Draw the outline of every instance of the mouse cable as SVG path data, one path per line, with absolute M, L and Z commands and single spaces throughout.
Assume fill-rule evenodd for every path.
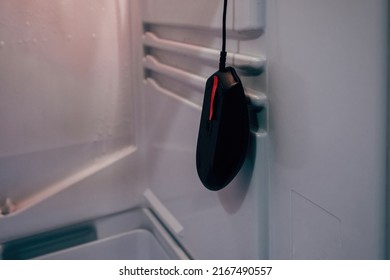
M 224 0 L 223 20 L 222 37 L 222 50 L 220 54 L 219 70 L 222 71 L 224 71 L 226 66 L 226 59 L 227 55 L 226 48 L 226 24 L 227 10 L 228 0 Z

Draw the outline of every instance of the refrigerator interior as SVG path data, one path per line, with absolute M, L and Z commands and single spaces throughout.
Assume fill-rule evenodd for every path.
M 243 168 L 227 189 L 211 193 L 200 184 L 195 168 L 195 152 L 205 81 L 217 69 L 220 49 L 223 0 L 55 0 L 1 0 L 0 5 L 0 218 L 0 259 L 359 259 L 385 259 L 388 234 L 386 208 L 389 190 L 386 186 L 387 123 L 387 17 L 388 3 L 384 0 L 312 0 L 230 0 L 227 16 L 228 54 L 227 64 L 236 67 L 245 87 L 250 115 L 250 143 Z

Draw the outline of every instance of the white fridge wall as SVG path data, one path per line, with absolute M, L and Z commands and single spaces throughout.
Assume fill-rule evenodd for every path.
M 143 25 L 140 32 L 148 32 L 148 37 L 155 37 L 175 43 L 179 42 L 184 43 L 190 48 L 203 47 L 197 52 L 184 53 L 177 49 L 165 49 L 161 46 L 145 44 L 143 61 L 145 69 L 144 95 L 145 99 L 145 139 L 150 188 L 161 200 L 184 228 L 176 237 L 195 259 L 245 259 L 268 258 L 267 216 L 267 194 L 268 180 L 266 114 L 254 115 L 265 124 L 252 127 L 251 142 L 246 162 L 239 174 L 227 188 L 219 192 L 211 192 L 202 185 L 197 175 L 195 163 L 195 155 L 205 80 L 218 69 L 219 52 L 210 60 L 205 58 L 204 53 L 221 49 L 222 1 L 173 1 L 146 0 L 140 2 Z M 263 28 L 264 2 L 256 0 L 250 1 L 229 1 L 228 18 L 229 38 L 227 46 L 231 54 L 244 54 L 255 59 L 264 55 Z M 252 92 L 256 98 L 264 97 L 265 81 L 259 73 L 247 73 L 240 71 L 247 90 Z M 249 10 L 256 15 L 255 25 L 250 22 L 253 18 L 236 14 L 243 10 L 247 16 Z M 233 27 L 240 25 L 239 30 Z
M 152 0 L 141 1 L 143 7 L 142 12 L 142 17 L 144 22 L 155 24 L 175 25 L 183 27 L 190 27 L 198 29 L 214 29 L 219 31 L 221 27 L 221 20 L 223 13 L 223 1 L 215 0 L 180 1 L 176 0 L 166 0 L 162 1 Z M 264 0 L 230 0 L 227 16 L 227 29 L 230 31 L 241 32 L 254 31 L 263 28 L 265 23 Z
M 0 128 L 0 199 L 2 204 L 9 197 L 16 205 L 15 216 L 0 219 L 0 240 L 6 240 L 129 208 L 139 204 L 139 189 L 145 185 L 141 179 L 142 170 L 136 146 L 137 122 L 136 97 L 132 91 L 133 80 L 130 12 L 129 1 L 123 0 L 76 1 L 46 1 L 5 0 L 0 2 Z M 58 194 L 21 213 L 41 198 Z
M 0 204 L 8 197 L 15 201 L 17 213 L 37 194 L 54 195 L 18 215 L 0 218 L 0 242 L 145 204 L 142 193 L 149 187 L 183 227 L 177 238 L 193 257 L 206 259 L 247 258 L 352 258 L 363 259 L 384 258 L 385 248 L 386 60 L 385 38 L 387 2 L 383 0 L 248 0 L 230 1 L 228 51 L 238 55 L 246 55 L 258 61 L 267 56 L 266 73 L 239 71 L 252 100 L 258 101 L 265 110 L 255 115 L 248 158 L 240 174 L 228 188 L 218 193 L 210 192 L 202 187 L 196 175 L 195 152 L 204 80 L 215 71 L 218 63 L 201 57 L 175 53 L 146 45 L 142 34 L 150 32 L 164 39 L 217 50 L 221 44 L 218 20 L 222 1 L 165 0 L 95 0 L 91 1 L 3 0 L 0 4 L 0 130 Z M 184 17 L 183 13 L 202 12 L 198 4 L 210 7 L 198 17 Z M 167 8 L 170 16 L 157 14 L 155 3 Z
M 195 167 L 195 150 L 200 110 L 194 108 L 200 105 L 203 89 L 193 88 L 198 97 L 191 107 L 143 85 L 142 19 L 138 1 L 40 1 L 1 1 L 1 66 L 1 113 L 0 130 L 8 132 L 2 136 L 1 147 L 2 183 L 0 189 L 1 200 L 9 198 L 16 204 L 15 214 L 0 218 L 0 240 L 5 241 L 111 213 L 142 204 L 141 193 L 150 186 L 184 227 L 184 233 L 178 237 L 195 258 L 250 258 L 265 257 L 267 252 L 265 210 L 259 218 L 259 208 L 263 208 L 266 195 L 265 156 L 255 160 L 255 149 L 266 153 L 266 136 L 255 129 L 253 133 L 252 154 L 233 186 L 221 193 L 211 193 L 203 188 L 197 178 Z M 252 31 L 262 29 L 260 24 L 237 20 L 242 31 L 250 33 L 241 35 L 245 40 L 254 38 L 257 44 L 258 34 Z M 209 43 L 217 50 L 221 43 L 214 31 L 204 38 L 201 33 L 196 35 L 198 40 Z M 107 158 L 132 147 L 134 151 L 104 167 Z M 217 65 L 199 66 L 199 72 L 207 76 Z M 228 47 L 239 54 L 239 41 L 234 37 Z M 184 171 L 175 178 L 172 173 L 176 167 Z M 260 174 L 252 174 L 254 165 L 259 166 Z M 146 168 L 143 164 L 144 155 L 149 164 Z M 253 90 L 258 90 L 259 84 L 254 82 Z M 163 27 L 158 34 L 166 34 Z M 178 115 L 176 122 L 171 114 Z
M 332 259 L 376 259 L 385 257 L 386 157 L 386 120 L 387 76 L 386 72 L 387 42 L 387 1 L 343 0 L 328 1 L 318 0 L 276 0 L 267 2 L 267 27 L 268 93 L 270 101 L 270 142 L 272 146 L 272 173 L 270 191 L 270 258 L 295 259 L 315 258 Z
M 147 69 L 146 104 L 151 110 L 147 117 L 148 137 L 148 163 L 153 175 L 149 178 L 151 187 L 185 227 L 181 239 L 195 258 L 237 258 L 265 257 L 280 259 L 380 259 L 385 257 L 386 234 L 386 123 L 387 76 L 386 72 L 387 0 L 366 1 L 345 0 L 335 1 L 276 0 L 266 2 L 265 42 L 263 36 L 253 41 L 251 32 L 230 33 L 229 47 L 231 52 L 265 55 L 267 59 L 266 80 L 261 77 L 245 77 L 244 82 L 251 89 L 265 91 L 269 98 L 270 125 L 268 138 L 258 138 L 255 166 L 243 170 L 240 175 L 248 181 L 243 182 L 239 179 L 226 190 L 216 195 L 205 191 L 197 180 L 193 159 L 199 115 L 196 111 L 196 104 L 201 104 L 194 96 L 200 90 L 195 83 L 187 83 L 171 74 L 169 78 L 156 67 L 150 65 L 150 56 L 165 64 L 204 77 L 213 73 L 213 65 L 160 51 L 148 50 L 145 65 Z M 168 17 L 146 19 L 146 30 L 172 40 L 177 40 L 196 45 L 218 48 L 220 41 L 217 33 L 209 38 L 206 26 L 190 18 L 189 28 L 183 27 L 184 15 L 179 24 Z M 268 167 L 267 152 L 271 152 L 270 183 L 266 177 Z M 153 79 L 163 89 L 150 86 L 149 78 Z M 239 205 L 233 212 L 229 211 L 230 205 Z M 233 30 L 234 21 L 227 25 Z M 202 31 L 200 36 L 196 31 L 197 27 Z M 172 93 L 180 97 L 172 99 Z M 253 231 L 258 231 L 256 240 Z M 209 25 L 213 29 L 215 21 Z

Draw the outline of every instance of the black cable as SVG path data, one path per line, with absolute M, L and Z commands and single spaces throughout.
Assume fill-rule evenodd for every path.
M 223 38 L 222 48 L 222 52 L 226 52 L 226 26 L 227 10 L 227 5 L 228 0 L 224 0 L 224 4 L 223 17 L 223 31 L 222 35 L 223 34 L 222 38 Z
M 224 0 L 223 20 L 222 35 L 222 50 L 220 54 L 220 60 L 219 69 L 220 71 L 224 71 L 226 66 L 226 58 L 227 54 L 226 49 L 226 26 L 227 10 L 228 0 Z

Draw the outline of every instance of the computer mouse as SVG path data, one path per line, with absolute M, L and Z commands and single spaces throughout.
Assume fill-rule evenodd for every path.
M 196 165 L 198 174 L 201 181 L 206 188 L 213 191 L 217 191 L 228 185 L 238 173 L 245 159 L 249 138 L 249 117 L 247 103 L 243 86 L 234 68 L 227 67 L 222 70 L 217 71 L 207 80 L 203 103 L 196 150 Z

